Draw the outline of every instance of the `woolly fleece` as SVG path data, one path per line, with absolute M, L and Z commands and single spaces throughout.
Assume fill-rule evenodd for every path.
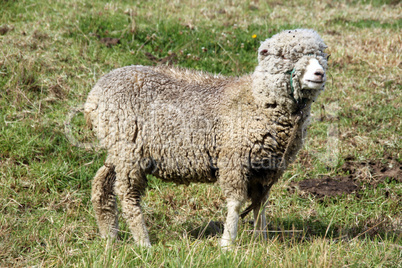
M 303 142 L 311 105 L 323 87 L 317 89 L 304 88 L 302 77 L 311 58 L 315 58 L 326 71 L 327 65 L 325 50 L 326 46 L 318 34 L 312 30 L 298 29 L 279 33 L 263 42 L 258 51 L 258 65 L 253 74 L 237 77 L 229 77 L 171 67 L 130 66 L 117 69 L 102 77 L 89 94 L 85 107 L 87 121 L 108 153 L 105 164 L 98 172 L 93 180 L 92 200 L 101 234 L 105 236 L 117 236 L 117 209 L 114 194 L 118 196 L 122 204 L 123 214 L 137 243 L 148 247 L 150 243 L 140 207 L 140 199 L 147 185 L 146 175 L 151 174 L 161 179 L 181 184 L 193 182 L 218 182 L 228 200 L 228 215 L 221 245 L 226 246 L 232 244 L 236 235 L 239 210 L 245 200 L 249 199 L 260 206 L 255 212 L 256 225 L 265 225 L 265 216 L 257 215 L 267 199 L 263 194 L 279 179 L 287 165 L 293 161 Z M 296 131 L 296 140 L 290 144 L 287 159 L 282 158 L 295 124 L 294 120 L 298 113 L 302 114 L 301 125 Z

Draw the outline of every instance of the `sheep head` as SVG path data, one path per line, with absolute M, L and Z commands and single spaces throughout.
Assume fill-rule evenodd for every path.
M 324 87 L 326 81 L 327 59 L 327 55 L 324 51 L 327 47 L 319 35 L 315 31 L 307 29 L 298 29 L 296 30 L 290 30 L 279 33 L 261 43 L 258 53 L 258 58 L 259 64 L 255 72 L 276 77 L 283 76 L 289 77 L 286 80 L 288 94 L 292 96 L 298 104 L 304 99 L 314 100 L 318 94 Z M 278 90 L 278 88 L 271 88 L 271 90 Z M 267 92 L 269 95 L 273 92 Z

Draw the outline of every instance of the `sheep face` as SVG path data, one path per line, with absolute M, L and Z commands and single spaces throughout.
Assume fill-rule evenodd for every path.
M 302 99 L 306 99 L 314 101 L 317 97 L 320 91 L 324 89 L 325 84 L 326 80 L 326 76 L 327 62 L 325 57 L 319 56 L 310 55 L 308 56 L 303 56 L 295 65 L 291 75 L 292 84 L 294 93 L 294 97 L 299 103 Z
M 301 80 L 301 85 L 302 89 L 314 89 L 319 90 L 323 89 L 325 84 L 326 78 L 325 70 L 324 69 L 316 58 L 313 58 L 309 59 L 307 67 L 305 68 L 305 72 Z

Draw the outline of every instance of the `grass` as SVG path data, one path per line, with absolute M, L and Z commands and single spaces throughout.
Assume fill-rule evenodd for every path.
M 162 267 L 402 267 L 402 253 L 401 175 L 376 182 L 381 174 L 360 163 L 366 161 L 390 166 L 401 162 L 401 34 L 401 4 L 396 1 L 320 1 L 296 0 L 282 4 L 278 1 L 170 1 L 122 1 L 118 3 L 103 1 L 24 1 L 3 1 L 0 16 L 0 267 L 34 266 L 38 267 L 65 266 L 112 267 L 127 266 Z M 218 246 L 220 228 L 225 216 L 224 198 L 218 187 L 210 185 L 177 186 L 149 177 L 149 188 L 143 200 L 144 212 L 154 246 L 149 250 L 136 247 L 125 223 L 121 220 L 121 241 L 104 241 L 99 237 L 90 200 L 91 179 L 106 157 L 104 151 L 76 147 L 66 135 L 65 122 L 72 110 L 83 104 L 90 89 L 102 75 L 117 67 L 133 64 L 153 65 L 169 62 L 179 66 L 229 75 L 240 75 L 254 71 L 259 42 L 281 30 L 298 27 L 315 28 L 328 44 L 331 56 L 328 86 L 314 107 L 308 140 L 298 159 L 274 187 L 270 196 L 268 241 L 255 240 L 251 234 L 251 217 L 242 222 L 235 248 L 231 252 L 223 253 Z M 345 163 L 354 163 L 357 169 L 352 178 L 361 185 L 359 193 L 324 198 L 289 190 L 292 184 L 308 179 L 347 176 L 352 171 L 343 169 Z M 91 142 L 95 139 L 85 125 L 81 114 L 76 114 L 70 125 L 74 139 L 83 142 Z M 108 44 L 105 38 L 118 38 L 117 44 Z

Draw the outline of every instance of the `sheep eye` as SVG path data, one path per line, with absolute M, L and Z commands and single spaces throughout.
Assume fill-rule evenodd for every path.
M 268 50 L 266 49 L 264 49 L 260 51 L 260 55 L 267 56 L 268 54 Z

